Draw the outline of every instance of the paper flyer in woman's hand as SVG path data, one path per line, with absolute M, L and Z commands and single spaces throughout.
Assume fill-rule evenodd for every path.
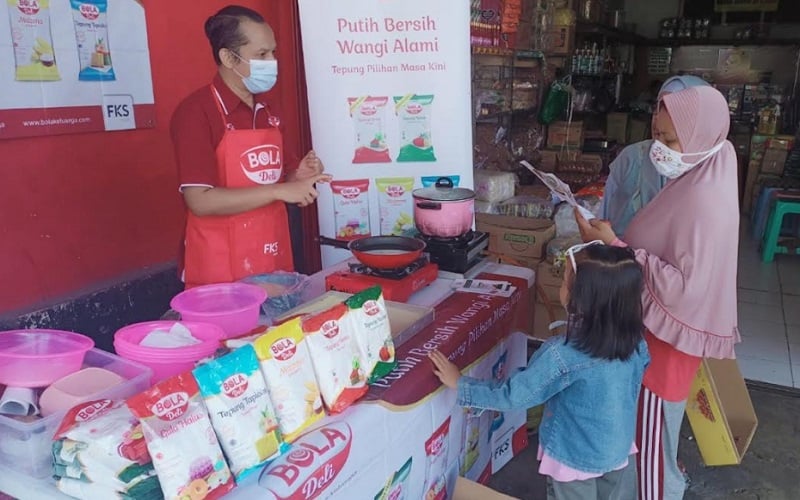
M 536 169 L 530 163 L 525 160 L 519 162 L 540 179 L 549 190 L 561 200 L 565 201 L 570 205 L 578 209 L 586 220 L 590 220 L 596 218 L 589 210 L 579 204 L 576 200 L 569 186 L 555 175 L 551 173 L 546 173 Z

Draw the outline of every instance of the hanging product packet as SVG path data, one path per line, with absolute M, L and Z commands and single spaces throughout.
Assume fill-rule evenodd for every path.
M 234 487 L 234 481 L 221 449 L 206 409 L 203 403 L 197 383 L 190 371 L 164 380 L 147 390 L 129 399 L 127 404 L 133 414 L 140 419 L 148 450 L 153 460 L 153 464 L 158 475 L 165 498 L 181 500 L 185 498 L 214 500 L 221 497 Z
M 400 133 L 401 145 L 397 160 L 399 162 L 431 162 L 436 161 L 431 136 L 433 95 L 422 95 L 411 94 L 404 96 L 394 96 L 395 111 L 400 121 Z
M 53 473 L 58 491 L 76 498 L 90 500 L 98 498 L 124 498 L 132 500 L 153 500 L 163 498 L 160 484 L 147 449 L 139 420 L 132 414 L 124 402 L 105 399 L 81 403 L 68 411 L 55 433 L 52 447 L 53 463 Z
M 356 180 L 331 181 L 330 185 L 333 193 L 335 226 L 335 238 L 342 240 L 352 240 L 371 235 L 370 224 L 369 201 L 368 197 L 369 179 L 359 179 Z
M 394 472 L 392 476 L 384 487 L 374 498 L 374 500 L 404 500 L 409 499 L 409 491 L 408 480 L 410 475 L 413 457 L 410 457 L 402 467 L 398 471 Z
M 354 324 L 349 317 L 349 309 L 346 304 L 340 303 L 325 311 L 304 317 L 302 321 L 302 328 L 308 344 L 316 376 L 325 405 L 331 413 L 340 413 L 365 394 L 368 388 L 366 384 L 366 374 L 362 363 L 360 351 L 355 337 Z
M 324 416 L 324 410 L 308 346 L 301 327 L 301 318 L 294 318 L 268 331 L 254 342 L 254 346 L 278 420 L 279 427 L 285 441 L 292 442 L 307 428 Z
M 450 418 L 448 417 L 444 422 L 430 437 L 425 444 L 425 448 L 427 459 L 427 465 L 425 495 L 425 500 L 443 500 L 450 497 L 447 490 L 448 476 L 448 447 Z
M 412 193 L 414 185 L 414 178 L 380 178 L 375 180 L 378 191 L 378 196 L 380 211 L 381 235 L 389 235 L 404 236 L 416 232 L 413 215 L 413 201 Z
M 56 81 L 61 79 L 57 67 L 50 25 L 50 0 L 7 0 L 16 71 L 15 76 L 16 81 Z
M 360 350 L 363 370 L 367 375 L 369 384 L 389 374 L 396 366 L 395 351 L 388 314 L 381 287 L 374 286 L 352 296 L 344 302 L 350 308 L 349 316 L 354 326 L 355 337 Z
M 107 18 L 108 0 L 70 0 L 72 11 L 80 68 L 78 77 L 79 81 L 112 81 L 116 79 L 112 64 L 108 38 L 108 27 Z
M 276 415 L 270 400 L 265 380 L 259 368 L 259 362 L 252 345 L 246 345 L 226 355 L 201 365 L 193 370 L 215 431 L 224 451 L 231 470 L 236 477 L 240 479 L 281 453 L 281 441 Z
M 351 97 L 347 99 L 350 115 L 353 120 L 355 133 L 355 150 L 352 163 L 387 163 L 391 162 L 385 131 L 385 107 L 389 101 L 388 97 L 364 96 L 360 97 Z

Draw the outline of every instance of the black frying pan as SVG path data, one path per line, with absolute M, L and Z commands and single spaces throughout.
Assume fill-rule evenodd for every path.
M 348 250 L 364 265 L 380 270 L 403 268 L 417 260 L 421 255 L 426 246 L 425 242 L 419 239 L 399 236 L 381 236 L 369 237 L 348 241 L 343 241 L 321 236 L 319 236 L 319 243 Z

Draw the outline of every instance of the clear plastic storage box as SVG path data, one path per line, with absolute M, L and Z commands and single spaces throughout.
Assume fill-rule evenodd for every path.
M 0 463 L 17 472 L 36 478 L 42 478 L 52 475 L 52 466 L 51 447 L 52 439 L 66 412 L 61 412 L 27 423 L 0 414 Z M 149 388 L 151 370 L 145 366 L 98 349 L 92 349 L 86 353 L 83 367 L 98 367 L 114 372 L 127 380 L 122 384 L 88 397 L 86 400 L 103 399 L 125 399 Z

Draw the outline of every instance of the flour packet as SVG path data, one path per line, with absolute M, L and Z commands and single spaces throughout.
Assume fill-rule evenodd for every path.
M 254 346 L 278 420 L 279 427 L 285 441 L 292 442 L 307 428 L 324 416 L 324 410 L 309 351 L 301 326 L 301 318 L 295 318 L 269 330 L 254 342 Z
M 415 231 L 413 212 L 414 207 L 412 193 L 414 185 L 414 177 L 406 178 L 379 178 L 375 180 L 378 191 L 378 196 L 380 213 L 381 235 L 390 235 L 403 236 Z
M 166 499 L 182 499 L 186 498 L 214 500 L 223 496 L 234 487 L 234 481 L 221 449 L 199 391 L 198 386 L 190 371 L 162 381 L 151 388 L 129 399 L 127 405 L 133 414 L 140 419 L 146 443 Z
M 450 416 L 444 422 L 425 442 L 425 448 L 427 460 L 427 464 L 425 494 L 424 498 L 427 500 L 444 500 L 448 498 L 452 495 L 452 491 L 448 495 L 448 449 Z
M 206 363 L 194 369 L 193 374 L 198 384 L 215 431 L 224 451 L 231 470 L 236 477 L 240 479 L 281 453 L 281 440 L 277 420 L 253 345 L 245 345 L 226 355 Z
M 401 145 L 397 159 L 398 162 L 436 162 L 431 136 L 432 120 L 432 108 L 434 95 L 422 95 L 410 94 L 405 96 L 398 96 L 394 97 L 395 110 L 400 122 L 400 135 Z
M 349 298 L 345 302 L 349 309 L 349 317 L 354 326 L 355 337 L 360 350 L 363 368 L 370 383 L 383 377 L 392 371 L 396 365 L 395 351 L 388 314 L 382 291 L 380 286 L 374 286 L 356 294 Z
M 108 0 L 70 0 L 72 11 L 80 68 L 78 77 L 80 81 L 112 81 L 116 79 L 112 64 L 108 38 L 108 27 L 107 18 Z
M 362 362 L 361 355 L 356 339 L 354 324 L 349 315 L 349 307 L 341 302 L 330 309 L 302 318 L 302 328 L 306 338 L 323 401 L 329 412 L 334 413 L 341 412 L 365 394 L 368 388 L 366 384 L 367 375 Z
M 353 121 L 355 136 L 355 149 L 352 163 L 390 163 L 391 159 L 385 133 L 385 108 L 389 101 L 388 97 L 361 96 L 363 97 L 351 97 L 347 99 L 350 115 Z
M 50 6 L 51 0 L 6 0 L 9 16 L 15 63 L 15 80 L 20 81 L 56 81 L 61 79 L 57 67 L 50 24 Z
M 369 179 L 331 181 L 330 185 L 333 193 L 335 225 L 335 238 L 341 240 L 350 240 L 357 239 L 371 235 L 370 222 L 369 199 L 368 200 Z

